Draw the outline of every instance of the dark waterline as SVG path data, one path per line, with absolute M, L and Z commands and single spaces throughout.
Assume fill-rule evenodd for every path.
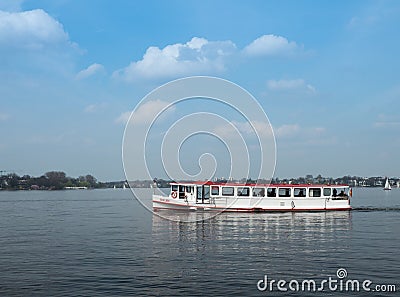
M 378 189 L 355 189 L 352 199 L 353 212 L 283 213 L 263 213 L 247 214 L 225 213 L 209 220 L 192 223 L 181 223 L 163 219 L 150 213 L 126 190 L 67 191 L 51 192 L 0 192 L 0 296 L 282 296 L 291 295 L 286 292 L 261 292 L 257 290 L 256 283 L 266 275 L 271 279 L 300 280 L 313 278 L 319 280 L 335 277 L 338 268 L 346 268 L 349 279 L 370 279 L 375 284 L 396 284 L 399 291 L 400 262 L 399 257 L 400 189 L 394 189 L 388 193 Z M 347 295 L 395 296 L 399 293 L 333 292 L 326 290 L 322 292 L 295 292 L 292 296 L 325 296 Z M 163 213 L 173 219 L 187 219 L 190 215 L 200 220 L 202 213 Z M 151 191 L 143 188 L 144 193 L 150 198 Z

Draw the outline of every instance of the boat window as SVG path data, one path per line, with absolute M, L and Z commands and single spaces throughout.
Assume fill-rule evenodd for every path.
M 179 191 L 178 198 L 180 199 L 184 199 L 185 197 L 185 189 L 186 187 L 182 185 L 179 186 Z
M 324 188 L 323 191 L 323 195 L 326 196 L 331 196 L 331 188 Z
M 291 195 L 291 189 L 289 188 L 279 188 L 279 197 L 290 197 Z
M 210 186 L 204 186 L 204 199 L 209 199 L 210 197 Z
M 186 186 L 186 192 L 189 193 L 193 193 L 194 191 L 194 187 L 192 186 Z
M 222 195 L 227 196 L 233 196 L 234 194 L 234 188 L 232 187 L 222 187 Z
M 267 191 L 267 197 L 276 197 L 276 188 L 268 188 Z
M 310 188 L 309 191 L 309 196 L 312 197 L 321 197 L 321 188 Z
M 217 186 L 212 186 L 211 189 L 211 194 L 214 195 L 219 195 L 219 187 Z
M 178 185 L 172 185 L 171 187 L 172 191 L 178 191 Z
M 343 197 L 348 195 L 347 194 L 344 188 L 341 188 L 337 189 L 337 196 Z
M 250 194 L 249 188 L 247 187 L 238 187 L 237 190 L 237 196 L 249 196 Z
M 265 189 L 263 188 L 253 188 L 253 197 L 264 197 L 265 195 Z
M 202 199 L 203 197 L 203 193 L 202 186 L 197 186 L 197 199 Z
M 294 197 L 306 197 L 306 188 L 295 188 L 294 191 Z

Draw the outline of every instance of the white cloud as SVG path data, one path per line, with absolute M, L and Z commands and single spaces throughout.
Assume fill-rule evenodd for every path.
M 131 113 L 130 111 L 126 111 L 128 112 L 124 112 L 119 115 L 121 116 L 118 116 L 115 120 L 116 123 L 124 124 L 125 125 L 128 121 L 130 117 Z
M 41 49 L 46 45 L 65 43 L 69 43 L 68 35 L 64 30 L 61 24 L 41 9 L 21 12 L 10 12 L 0 11 L 0 47 L 8 47 L 28 49 Z
M 214 133 L 222 137 L 231 137 L 236 135 L 237 131 L 244 137 L 249 136 L 255 136 L 255 131 L 259 137 L 266 137 L 271 136 L 272 130 L 268 123 L 260 121 L 244 122 L 232 121 L 231 124 L 233 125 L 227 124 L 218 126 L 214 129 Z M 324 127 L 302 127 L 298 124 L 284 124 L 280 126 L 273 127 L 273 132 L 276 138 L 296 138 L 301 137 L 307 139 L 309 139 L 323 135 L 326 131 Z
M 248 136 L 256 136 L 256 134 L 260 137 L 265 137 L 271 135 L 271 128 L 267 122 L 260 121 L 244 122 L 232 121 L 231 124 L 227 124 L 218 126 L 214 129 L 214 133 L 222 137 L 231 137 L 237 135 L 237 130 L 243 137 Z
M 236 47 L 234 43 L 230 41 L 209 41 L 203 38 L 194 37 L 188 42 L 184 44 L 178 43 L 167 46 L 161 49 L 157 47 L 149 47 L 141 60 L 132 63 L 124 69 L 114 72 L 113 76 L 119 78 L 129 81 L 133 81 L 141 79 L 156 78 L 161 78 L 193 74 L 204 74 L 221 71 L 225 69 L 224 58 L 235 51 Z
M 302 127 L 298 124 L 285 124 L 278 127 L 274 128 L 274 132 L 276 137 L 282 139 L 296 139 L 301 140 L 305 142 L 311 142 L 309 141 L 319 140 L 326 133 L 326 129 L 323 127 Z
M 374 127 L 379 128 L 396 128 L 400 127 L 400 122 L 375 122 L 374 125 Z
M 390 114 L 386 114 L 380 113 L 382 114 L 378 114 L 378 120 L 373 123 L 373 126 L 376 128 L 396 128 L 400 127 L 400 118 L 396 115 Z
M 309 84 L 307 84 L 306 87 L 308 91 L 312 93 L 316 93 L 316 88 L 313 86 Z
M 105 69 L 103 65 L 96 63 L 94 63 L 86 68 L 86 69 L 81 70 L 76 76 L 76 79 L 81 80 L 79 79 L 84 79 L 99 73 L 104 73 L 105 71 Z
M 0 121 L 7 121 L 10 117 L 8 114 L 0 113 Z
M 361 15 L 352 17 L 348 23 L 348 27 L 349 29 L 362 30 L 371 30 L 372 27 L 376 25 L 381 21 L 389 17 L 389 15 L 380 9 L 373 9 L 369 12 L 363 13 Z
M 151 123 L 163 109 L 167 107 L 169 103 L 164 101 L 158 100 L 152 100 L 140 105 L 134 112 L 130 121 L 131 124 L 144 124 Z M 131 112 L 123 112 L 114 122 L 118 123 L 126 124 L 131 116 Z M 171 106 L 164 110 L 158 119 L 164 118 L 168 115 L 176 110 L 176 106 Z
M 285 55 L 289 55 L 295 53 L 299 48 L 296 42 L 290 41 L 283 37 L 270 34 L 268 35 L 264 35 L 256 39 L 244 48 L 244 53 L 250 56 L 270 56 Z
M 297 88 L 302 87 L 306 84 L 305 83 L 303 79 L 296 79 L 292 80 L 271 80 L 267 81 L 267 85 L 269 89 L 274 90 L 296 89 Z
M 268 123 L 259 121 L 243 122 L 232 121 L 231 124 L 226 124 L 218 126 L 213 130 L 215 134 L 224 139 L 233 139 L 239 135 L 241 135 L 245 141 L 252 139 L 254 140 L 256 136 L 255 130 L 259 138 L 264 139 L 272 136 L 272 132 L 275 137 L 281 145 L 283 143 L 292 145 L 293 143 L 306 145 L 309 144 L 318 144 L 322 145 L 333 142 L 331 138 L 327 138 L 325 127 L 303 127 L 298 124 L 285 124 L 271 128 Z
M 147 49 L 141 60 L 131 62 L 128 66 L 114 72 L 112 77 L 128 81 L 136 81 L 146 79 L 155 79 L 176 77 L 186 75 L 204 75 L 224 71 L 228 61 L 227 56 L 238 53 L 236 46 L 232 41 L 210 41 L 204 38 L 194 37 L 186 43 L 177 43 L 168 45 L 163 48 L 152 46 Z M 301 51 L 303 48 L 293 41 L 289 41 L 285 38 L 281 36 L 271 35 L 263 35 L 252 42 L 243 49 L 245 56 L 280 56 L 278 55 L 289 56 Z
M 307 82 L 303 79 L 295 79 L 291 80 L 271 80 L 267 81 L 267 85 L 268 89 L 276 91 L 287 90 L 305 90 L 308 92 L 312 93 L 316 93 L 316 88 L 310 84 L 306 83 Z
M 380 20 L 379 16 L 375 15 L 368 15 L 370 16 L 365 16 L 361 17 L 357 16 L 351 18 L 348 24 L 348 27 L 351 28 L 360 28 L 364 29 L 367 27 L 369 27 L 375 24 Z
M 295 135 L 299 133 L 300 129 L 300 126 L 297 124 L 286 124 L 274 129 L 274 130 L 276 137 L 280 138 L 281 137 L 290 137 Z
M 107 103 L 102 102 L 104 103 L 92 104 L 91 104 L 85 107 L 84 111 L 87 113 L 94 113 L 104 109 L 107 107 Z

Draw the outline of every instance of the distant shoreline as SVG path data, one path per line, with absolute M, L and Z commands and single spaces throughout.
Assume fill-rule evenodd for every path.
M 0 175 L 0 191 L 15 191 L 24 190 L 28 191 L 35 190 L 49 191 L 60 190 L 78 190 L 101 189 L 136 188 L 150 188 L 154 187 L 161 188 L 169 188 L 169 185 L 172 180 L 157 179 L 151 180 L 141 180 L 129 181 L 125 180 L 108 182 L 99 182 L 94 176 L 90 175 L 80 176 L 76 178 L 66 176 L 65 172 L 59 171 L 50 171 L 39 177 L 34 177 L 27 175 L 19 176 L 14 173 Z M 220 182 L 226 182 L 276 184 L 319 184 L 323 185 L 346 184 L 353 187 L 374 188 L 383 188 L 387 177 L 368 177 L 344 176 L 339 178 L 323 177 L 319 175 L 314 178 L 311 174 L 304 177 L 292 178 L 272 178 L 272 180 L 260 179 L 256 180 L 246 179 L 235 180 L 231 178 L 227 179 L 222 178 L 213 180 Z M 396 177 L 390 177 L 389 182 L 393 188 L 400 187 L 400 178 Z
M 106 190 L 112 191 L 117 190 L 125 190 L 121 188 L 111 188 L 107 187 L 109 188 L 97 188 L 77 189 L 40 189 L 36 190 L 30 189 L 0 189 L 0 193 L 3 192 L 64 192 L 85 191 Z M 366 189 L 379 189 L 384 187 L 373 186 L 375 187 L 363 186 L 352 186 L 353 188 Z M 151 187 L 145 188 L 147 187 L 132 187 L 132 189 L 151 189 Z M 159 189 L 169 189 L 169 187 L 156 187 Z M 392 188 L 397 190 L 397 187 Z M 131 188 L 129 188 L 124 189 L 127 190 Z

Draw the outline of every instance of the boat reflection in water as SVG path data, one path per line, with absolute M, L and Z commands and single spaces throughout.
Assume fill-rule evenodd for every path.
M 212 292 L 211 296 L 259 296 L 255 286 L 257 280 L 267 273 L 283 277 L 298 277 L 300 272 L 303 277 L 314 275 L 324 275 L 331 270 L 337 269 L 338 261 L 344 260 L 351 245 L 352 223 L 352 215 L 350 211 L 274 213 L 222 213 L 208 220 L 201 219 L 209 213 L 200 212 L 174 211 L 163 211 L 163 218 L 153 214 L 151 258 L 147 264 L 157 268 L 157 282 L 163 289 L 156 293 L 166 296 L 202 296 L 201 293 Z
M 327 239 L 328 235 L 334 233 L 351 229 L 351 211 L 316 212 L 302 213 L 301 212 L 285 213 L 222 213 L 210 219 L 208 214 L 203 212 L 188 212 L 164 211 L 162 217 L 153 214 L 153 237 L 162 237 L 167 236 L 166 240 L 176 241 L 193 240 L 197 240 L 228 239 L 233 238 L 239 240 L 282 239 L 295 238 L 301 236 L 300 240 L 304 242 L 309 240 L 315 242 L 318 238 Z

